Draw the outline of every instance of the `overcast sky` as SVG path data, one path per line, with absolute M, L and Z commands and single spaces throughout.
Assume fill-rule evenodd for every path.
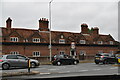
M 94 27 L 99 27 L 100 31 L 100 34 L 110 34 L 116 39 L 114 40 L 118 40 L 118 0 L 53 0 L 51 7 L 52 7 L 52 11 L 51 9 L 52 15 L 52 30 L 57 31 L 62 31 L 75 32 L 79 33 L 81 31 L 80 26 L 83 23 L 87 23 L 89 27 L 89 28 Z M 38 20 L 41 18 L 48 18 L 49 20 L 49 1 L 51 0 L 1 0 L 0 7 L 0 26 L 4 28 L 6 20 L 9 16 L 13 20 L 12 23 L 13 28 L 21 28 L 34 29 L 38 29 Z

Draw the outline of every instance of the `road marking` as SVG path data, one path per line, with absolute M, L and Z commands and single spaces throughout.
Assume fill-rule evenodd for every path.
M 60 70 L 58 69 L 47 69 L 52 71 L 53 70 Z
M 83 72 L 88 71 L 90 70 L 81 70 L 78 72 Z
M 40 73 L 41 75 L 48 74 L 52 74 L 50 73 Z
M 41 69 L 47 69 L 45 68 L 38 68 Z
M 68 73 L 71 71 L 66 71 Z
M 118 69 L 118 67 L 113 67 L 115 68 L 109 68 L 112 69 Z
M 102 70 L 100 69 L 92 69 L 95 70 Z

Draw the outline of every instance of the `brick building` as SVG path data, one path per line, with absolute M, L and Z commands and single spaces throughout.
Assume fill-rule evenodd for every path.
M 59 54 L 63 54 L 65 53 L 72 56 L 79 58 L 80 60 L 83 59 L 92 59 L 95 54 L 98 53 L 102 52 L 113 53 L 118 50 L 118 45 L 117 43 L 110 34 L 106 35 L 99 34 L 99 29 L 100 28 L 96 27 L 89 29 L 87 24 L 81 24 L 81 32 L 79 33 L 66 32 L 56 31 L 51 31 L 51 35 L 52 35 L 51 39 L 52 45 L 52 55 Z M 41 58 L 49 58 L 49 39 L 49 31 L 50 33 L 48 25 L 49 23 L 48 19 L 43 18 L 39 20 L 39 26 L 38 30 L 28 29 L 12 28 L 12 21 L 9 17 L 6 21 L 6 27 L 2 28 L 1 27 L 2 35 L 2 53 L 5 54 L 20 54 L 25 55 L 30 57 Z

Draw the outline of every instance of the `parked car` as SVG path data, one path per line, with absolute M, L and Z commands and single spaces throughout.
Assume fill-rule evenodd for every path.
M 118 63 L 118 59 L 117 54 L 111 55 L 113 54 L 107 53 L 98 53 L 97 55 L 96 53 L 95 60 L 96 65 L 97 64 L 101 63 L 106 64 Z
M 79 62 L 79 60 L 71 57 L 72 56 L 69 56 L 65 54 L 61 54 L 59 55 L 54 55 L 52 59 L 52 64 L 55 65 L 59 65 L 57 66 L 68 64 L 68 65 L 72 64 L 77 65 Z
M 0 55 L 0 67 L 2 67 L 2 69 L 10 69 L 12 67 L 28 67 L 28 60 L 29 58 L 21 55 Z M 39 66 L 39 62 L 37 61 L 38 60 L 30 59 L 30 63 L 32 68 Z

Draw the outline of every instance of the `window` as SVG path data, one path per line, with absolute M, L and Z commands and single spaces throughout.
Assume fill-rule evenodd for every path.
M 33 54 L 34 57 L 40 57 L 40 52 L 38 51 L 34 51 Z
M 11 50 L 10 54 L 16 55 L 20 53 L 17 51 L 12 51 Z
M 18 55 L 17 58 L 20 59 L 28 59 L 24 56 Z
M 80 55 L 86 55 L 86 51 L 80 51 Z
M 10 37 L 10 41 L 14 42 L 18 42 L 18 37 Z
M 98 41 L 98 44 L 103 44 L 103 42 L 102 41 Z
M 101 50 L 99 51 L 97 52 L 99 53 L 103 53 L 103 51 Z
M 8 59 L 18 59 L 16 55 L 9 55 L 5 58 Z
M 24 42 L 28 42 L 28 40 L 26 39 L 24 40 L 22 41 Z
M 33 42 L 40 42 L 40 38 L 33 38 Z
M 113 43 L 113 41 L 110 41 L 111 46 Z
M 114 52 L 115 51 L 110 51 L 110 54 L 113 54 Z
M 64 36 L 62 34 L 61 36 L 62 40 Z
M 84 40 L 80 40 L 80 44 L 86 44 L 86 41 Z
M 65 43 L 65 39 L 59 39 L 59 43 Z
M 65 51 L 60 51 L 60 54 L 65 54 Z

